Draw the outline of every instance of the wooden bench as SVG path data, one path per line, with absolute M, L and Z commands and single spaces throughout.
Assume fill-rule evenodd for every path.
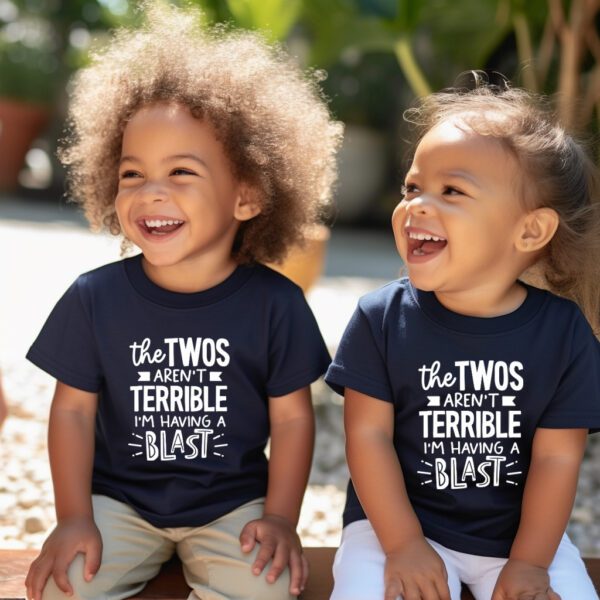
M 0 600 L 25 600 L 24 580 L 30 563 L 38 555 L 36 550 L 0 550 Z M 304 592 L 301 596 L 302 600 L 328 600 L 333 584 L 331 569 L 335 548 L 323 547 L 312 547 L 304 549 L 310 565 L 311 576 Z M 166 564 L 159 575 L 151 581 L 135 600 L 186 600 L 190 590 L 184 580 L 179 562 L 175 559 Z M 598 590 L 600 591 L 600 558 L 585 559 L 588 570 Z M 472 600 L 470 593 L 466 589 L 463 594 L 463 600 Z M 578 600 L 569 598 L 564 600 Z

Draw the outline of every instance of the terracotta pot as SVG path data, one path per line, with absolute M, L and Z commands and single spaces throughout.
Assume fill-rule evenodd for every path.
M 305 293 L 314 285 L 322 273 L 324 267 L 326 252 L 326 248 L 330 235 L 329 229 L 324 225 L 318 225 L 310 229 L 306 236 L 306 244 L 302 247 L 296 247 L 292 248 L 282 263 L 278 264 L 269 264 L 268 266 L 282 273 L 302 288 Z
M 23 166 L 26 154 L 35 138 L 39 135 L 48 122 L 49 118 L 49 110 L 43 106 L 25 103 L 14 100 L 0 99 L 0 190 L 9 191 L 17 188 L 19 172 Z

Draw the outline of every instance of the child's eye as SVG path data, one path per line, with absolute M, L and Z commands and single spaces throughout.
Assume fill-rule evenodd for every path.
M 184 168 L 177 168 L 172 170 L 170 174 L 173 175 L 177 176 L 182 175 L 196 175 L 196 173 L 188 169 Z
M 401 186 L 401 194 L 404 196 L 411 194 L 416 193 L 419 191 L 417 186 L 411 183 L 407 183 Z
M 133 171 L 129 170 L 121 173 L 120 176 L 121 179 L 125 179 L 132 178 L 141 177 L 140 173 Z
M 456 188 L 451 186 L 445 186 L 443 190 L 443 195 L 448 195 L 453 196 L 460 195 L 464 195 L 464 193 Z

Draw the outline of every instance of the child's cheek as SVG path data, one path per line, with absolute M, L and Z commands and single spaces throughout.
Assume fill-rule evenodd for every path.
M 401 256 L 404 258 L 406 257 L 406 240 L 403 234 L 404 225 L 406 220 L 406 211 L 404 202 L 401 202 L 395 209 L 392 215 L 391 223 L 397 249 Z
M 122 231 L 125 232 L 128 225 L 126 211 L 126 205 L 121 194 L 117 193 L 115 200 L 115 210 L 118 221 Z

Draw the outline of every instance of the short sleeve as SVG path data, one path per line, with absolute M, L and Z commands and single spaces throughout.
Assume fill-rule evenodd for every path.
M 302 292 L 299 288 L 286 296 L 285 305 L 278 307 L 283 311 L 275 317 L 269 340 L 269 371 L 266 389 L 269 396 L 275 397 L 288 394 L 308 385 L 320 377 L 326 370 L 330 362 L 330 357 L 314 316 L 304 297 Z
M 383 351 L 383 333 L 381 327 L 373 327 L 366 312 L 359 304 L 347 326 L 333 361 L 328 370 L 325 379 L 332 389 L 343 395 L 345 388 L 349 388 L 369 396 L 390 402 L 394 400 Z
M 583 315 L 579 314 L 574 329 L 568 363 L 562 374 L 555 394 L 539 422 L 537 427 L 554 428 L 586 428 L 593 432 L 600 431 L 600 343 L 593 334 Z
M 77 280 L 66 292 L 57 303 L 27 354 L 27 359 L 63 383 L 88 392 L 98 392 L 101 386 L 102 377 L 89 316 L 85 310 L 80 291 L 80 280 Z

